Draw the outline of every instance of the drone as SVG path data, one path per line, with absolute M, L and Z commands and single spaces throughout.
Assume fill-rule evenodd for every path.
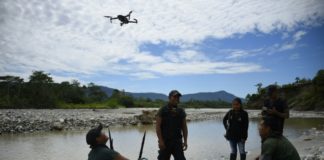
M 110 22 L 112 23 L 112 20 L 118 19 L 121 23 L 120 22 L 120 26 L 123 26 L 124 24 L 133 23 L 138 23 L 138 20 L 136 19 L 132 20 L 134 21 L 130 20 L 130 18 L 132 11 L 130 11 L 127 15 L 123 16 L 125 15 L 119 15 L 116 17 L 109 16 L 105 16 L 103 17 L 110 18 Z

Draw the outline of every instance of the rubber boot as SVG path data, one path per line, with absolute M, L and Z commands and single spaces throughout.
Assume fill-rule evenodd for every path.
M 246 160 L 246 154 L 240 154 L 240 160 Z
M 237 155 L 235 154 L 230 154 L 230 160 L 236 160 Z

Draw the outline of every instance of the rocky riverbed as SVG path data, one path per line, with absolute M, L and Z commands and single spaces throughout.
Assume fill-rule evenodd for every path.
M 313 128 L 308 131 L 305 131 L 301 137 L 300 137 L 295 141 L 294 142 L 295 147 L 298 149 L 299 153 L 304 160 L 324 160 L 324 132 L 323 128 L 319 129 L 317 128 Z
M 102 109 L 98 110 L 86 109 L 4 109 L 0 110 L 0 134 L 7 133 L 23 133 L 43 131 L 62 130 L 76 130 L 90 128 L 95 126 L 100 123 L 107 127 L 113 125 L 142 125 L 154 123 L 154 119 L 157 109 L 131 108 L 133 109 Z M 222 118 L 229 109 L 186 109 L 187 117 L 188 121 L 196 121 L 217 119 Z M 306 118 L 324 117 L 324 112 L 305 112 L 291 111 L 291 117 Z M 256 110 L 248 110 L 250 118 L 258 118 L 260 111 Z

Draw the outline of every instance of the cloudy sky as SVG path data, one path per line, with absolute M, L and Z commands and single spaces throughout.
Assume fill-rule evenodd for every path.
M 320 68 L 324 70 L 324 0 L 318 0 L 202 0 L 171 0 L 157 1 L 135 0 L 115 1 L 111 0 L 0 0 L 0 75 L 16 75 L 27 79 L 33 70 L 42 70 L 51 74 L 57 82 L 76 79 L 85 84 L 91 82 L 98 84 L 134 92 L 152 92 L 166 93 L 173 88 L 185 93 L 225 90 L 241 97 L 256 91 L 255 84 L 261 82 L 266 85 L 276 82 L 282 84 L 295 81 L 295 77 L 312 78 Z M 131 19 L 138 18 L 139 24 L 129 24 L 121 27 L 118 21 L 109 22 L 103 15 L 110 15 L 127 14 L 130 10 L 134 10 Z

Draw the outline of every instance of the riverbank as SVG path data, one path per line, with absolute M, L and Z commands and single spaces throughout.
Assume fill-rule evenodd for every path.
M 95 126 L 99 123 L 101 123 L 105 126 L 124 125 L 141 125 L 142 120 L 138 117 L 145 111 L 151 112 L 151 120 L 153 114 L 153 120 L 157 109 L 153 108 L 149 109 L 145 108 L 133 108 L 127 109 L 123 108 L 124 109 L 54 109 L 4 109 L 0 110 L 0 134 L 7 133 L 23 133 L 58 130 L 81 130 L 90 128 Z M 222 118 L 229 109 L 186 109 L 188 121 L 198 121 L 218 119 Z M 324 112 L 318 112 L 306 111 L 308 112 L 291 111 L 291 118 L 324 118 Z M 250 118 L 258 118 L 260 111 L 256 110 L 248 110 Z
M 323 128 L 321 129 L 313 128 L 306 132 L 294 142 L 294 144 L 302 158 L 308 160 L 324 160 L 324 130 Z

